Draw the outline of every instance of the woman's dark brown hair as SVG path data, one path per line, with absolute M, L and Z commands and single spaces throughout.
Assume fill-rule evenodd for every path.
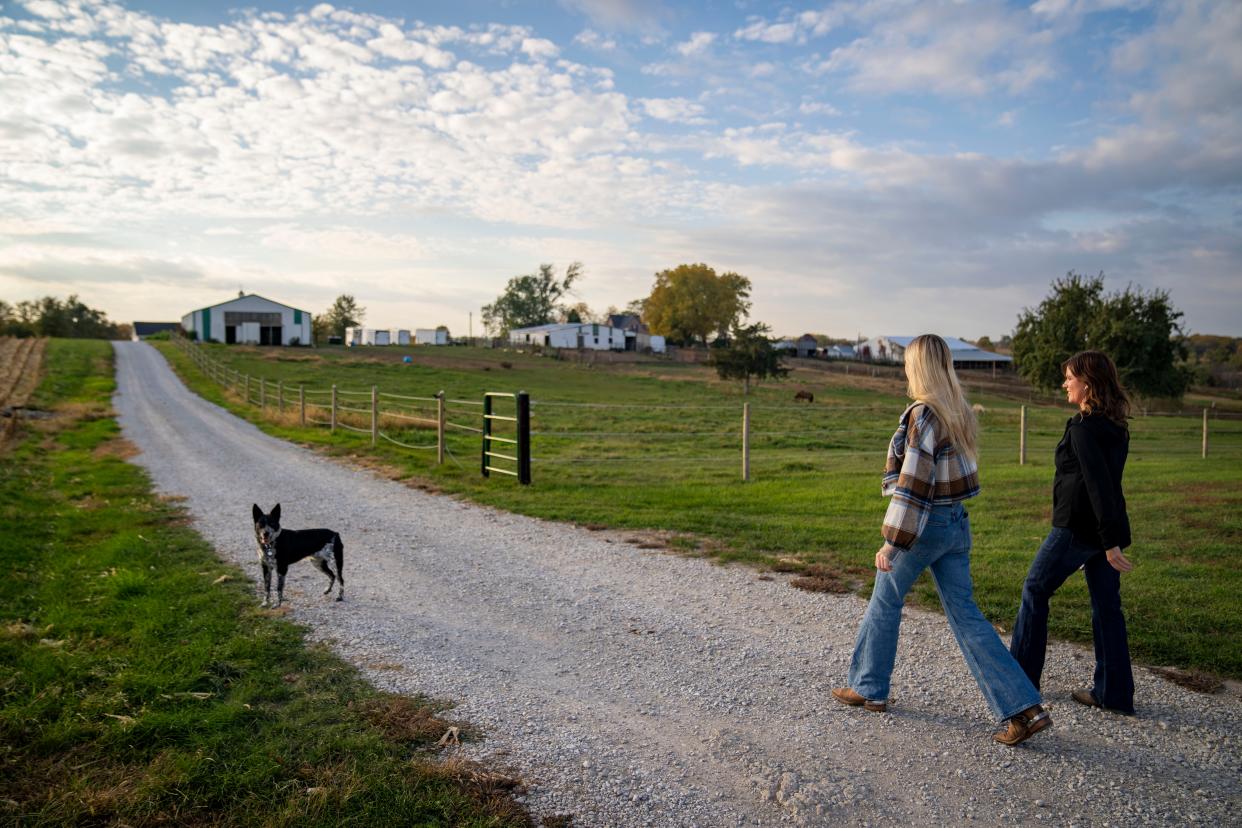
M 1067 370 L 1086 385 L 1087 394 L 1086 409 L 1089 414 L 1103 414 L 1119 425 L 1126 427 L 1130 412 L 1130 399 L 1120 383 L 1117 370 L 1112 360 L 1104 353 L 1097 351 L 1084 351 L 1074 355 L 1062 365 L 1062 371 Z

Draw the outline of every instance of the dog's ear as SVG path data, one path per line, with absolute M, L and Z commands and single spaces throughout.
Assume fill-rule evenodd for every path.
M 257 523 L 262 516 L 263 516 L 263 512 L 257 504 L 253 504 L 252 511 L 253 520 Z
M 280 505 L 278 502 L 273 508 L 270 516 L 273 521 L 278 523 L 280 518 Z

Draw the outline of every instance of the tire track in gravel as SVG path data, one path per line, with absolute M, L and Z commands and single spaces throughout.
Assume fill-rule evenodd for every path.
M 531 784 L 525 798 L 535 814 L 573 813 L 576 825 L 935 824 L 1237 824 L 1242 818 L 1238 790 L 1241 705 L 1235 695 L 1197 696 L 1138 671 L 1139 718 L 1122 718 L 1072 705 L 1067 694 L 1090 676 L 1090 655 L 1073 645 L 1053 646 L 1044 685 L 1057 725 L 1016 751 L 989 743 L 992 722 L 941 615 L 908 611 L 894 681 L 892 713 L 881 716 L 835 706 L 827 690 L 844 677 L 864 603 L 856 597 L 794 591 L 782 579 L 760 582 L 751 570 L 643 550 L 574 527 L 526 518 L 415 490 L 278 440 L 187 391 L 155 350 L 143 343 L 117 343 L 117 411 L 126 435 L 160 492 L 185 496 L 198 530 L 227 558 L 257 576 L 249 504 L 281 502 L 288 527 L 331 526 L 345 538 L 346 603 L 321 599 L 322 576 L 303 563 L 291 570 L 286 594 L 293 615 L 385 689 L 452 698 L 455 715 L 479 727 L 486 737 L 458 749 L 465 755 L 512 769 Z

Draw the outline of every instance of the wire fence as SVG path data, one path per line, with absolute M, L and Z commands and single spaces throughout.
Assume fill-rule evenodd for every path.
M 620 473 L 636 480 L 665 477 L 767 479 L 803 472 L 846 472 L 872 457 L 866 468 L 881 466 L 898 417 L 891 404 L 770 403 L 694 404 L 571 401 L 532 399 L 529 410 L 528 463 L 553 475 L 573 474 L 576 480 L 615 479 Z M 488 400 L 518 396 L 489 391 L 480 401 L 445 394 L 419 395 L 371 389 L 290 387 L 278 381 L 242 374 L 185 340 L 173 340 L 210 379 L 283 424 L 326 429 L 346 440 L 367 435 L 372 446 L 383 444 L 434 456 L 436 465 L 451 462 L 464 470 L 461 458 L 473 456 L 503 475 L 521 475 L 521 460 L 499 449 L 518 440 L 517 433 L 490 430 L 515 423 L 521 418 L 490 414 Z M 1131 420 L 1131 456 L 1143 458 L 1242 459 L 1242 414 L 1204 408 L 1197 416 L 1156 413 Z M 980 425 L 980 454 L 989 461 L 1048 462 L 1066 427 L 1067 409 L 1048 406 L 1006 405 L 997 407 L 975 406 Z

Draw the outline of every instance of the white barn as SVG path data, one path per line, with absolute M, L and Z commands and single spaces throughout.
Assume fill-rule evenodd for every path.
M 622 351 L 626 349 L 626 332 L 620 328 L 594 323 L 555 323 L 545 325 L 516 329 L 509 331 L 509 341 L 512 346 L 532 346 L 536 345 L 559 348 Z
M 312 345 L 312 320 L 309 312 L 276 302 L 254 294 L 243 294 L 234 299 L 190 312 L 181 318 L 181 327 L 187 334 L 192 334 L 202 341 L 212 341 L 231 344 L 286 345 Z
M 943 337 L 951 352 L 955 368 L 1007 368 L 1013 363 L 1012 357 L 983 350 L 968 342 L 952 337 Z M 858 358 L 868 361 L 903 363 L 905 350 L 915 336 L 880 336 L 868 340 L 858 348 Z

